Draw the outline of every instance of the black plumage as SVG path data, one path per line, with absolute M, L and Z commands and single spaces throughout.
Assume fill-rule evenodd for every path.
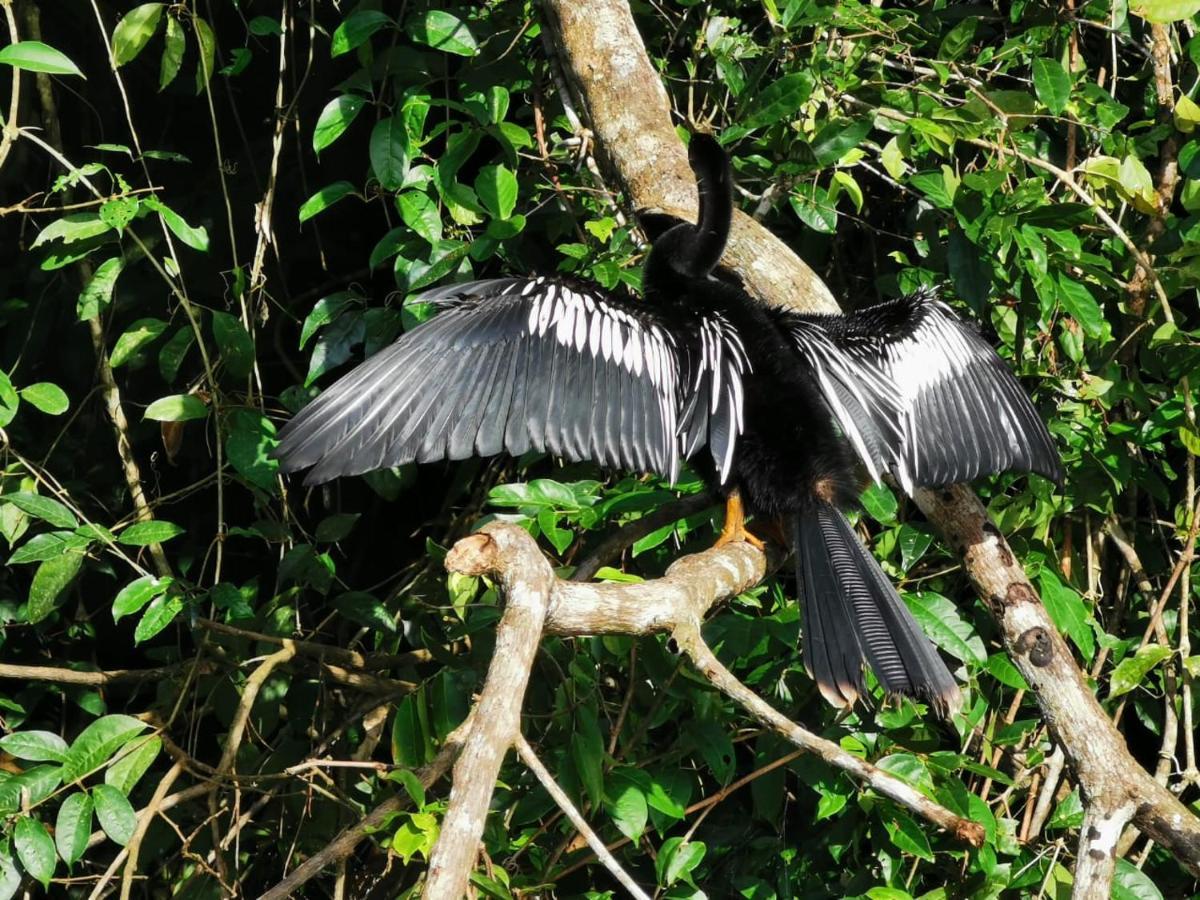
M 1000 470 L 1032 470 L 1060 481 L 1062 467 L 1049 435 L 1016 380 L 990 347 L 930 293 L 894 300 L 848 315 L 813 315 L 772 308 L 755 301 L 734 278 L 716 268 L 729 232 L 733 205 L 729 159 L 714 139 L 697 134 L 688 151 L 701 196 L 697 223 L 659 220 L 644 272 L 645 303 L 612 295 L 597 286 L 550 277 L 504 278 L 439 287 L 420 297 L 444 308 L 333 385 L 285 426 L 276 454 L 286 472 L 311 467 L 306 484 L 414 461 L 543 450 L 564 458 L 676 476 L 681 460 L 693 457 L 731 499 L 725 537 L 741 538 L 740 497 L 755 514 L 790 523 L 804 618 L 806 667 L 825 697 L 838 706 L 853 702 L 863 690 L 863 663 L 869 663 L 887 692 L 923 697 L 942 710 L 958 705 L 958 686 L 896 592 L 844 517 L 858 497 L 860 463 L 874 479 L 890 472 L 905 489 L 961 481 Z

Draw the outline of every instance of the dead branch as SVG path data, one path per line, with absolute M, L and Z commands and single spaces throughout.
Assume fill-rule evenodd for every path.
M 475 706 L 475 724 L 468 734 L 454 767 L 453 784 L 441 831 L 429 861 L 428 877 L 423 896 L 428 900 L 457 900 L 465 894 L 495 782 L 503 759 L 519 732 L 521 706 L 546 618 L 554 575 L 547 563 L 540 567 L 508 566 L 503 563 L 519 555 L 519 539 L 532 540 L 526 532 L 516 527 L 491 527 L 458 542 L 444 560 L 448 570 L 473 575 L 498 571 L 506 600 L 505 610 L 497 627 L 496 646 L 481 696 Z
M 538 758 L 524 737 L 518 732 L 515 742 L 517 752 L 522 761 L 531 771 L 575 827 L 583 836 L 595 855 L 615 879 L 625 887 L 637 900 L 649 900 L 649 897 L 619 864 L 565 793 Z

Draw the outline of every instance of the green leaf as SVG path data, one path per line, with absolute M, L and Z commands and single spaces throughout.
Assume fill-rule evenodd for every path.
M 576 726 L 570 740 L 570 755 L 580 780 L 588 795 L 593 807 L 599 807 L 602 802 L 604 793 L 604 779 L 603 764 L 605 752 L 603 740 L 595 714 L 591 710 L 584 708 L 578 711 L 576 718 Z
M 1057 297 L 1067 313 L 1077 320 L 1087 336 L 1095 340 L 1103 337 L 1105 321 L 1103 311 L 1087 286 L 1066 273 L 1060 273 L 1055 283 Z
M 1200 11 L 1200 0 L 1135 0 L 1130 6 L 1131 12 L 1153 23 L 1160 24 L 1169 24 L 1173 22 L 1189 19 Z
M 323 187 L 302 204 L 298 217 L 301 224 L 345 197 L 355 193 L 354 185 L 347 181 L 342 180 Z
M 20 397 L 42 412 L 51 415 L 60 415 L 69 409 L 69 400 L 65 392 L 55 384 L 47 382 L 40 382 L 28 386 L 19 391 Z
M 92 788 L 92 796 L 97 820 L 107 836 L 120 846 L 125 846 L 133 836 L 137 823 L 136 813 L 126 796 L 112 785 L 102 784 Z
M 36 761 L 63 762 L 68 746 L 64 739 L 55 733 L 44 731 L 14 732 L 0 739 L 0 748 L 17 759 Z
M 352 13 L 340 23 L 332 36 L 330 54 L 332 58 L 351 51 L 359 46 L 382 28 L 393 23 L 392 18 L 377 10 L 359 10 Z
M 1163 894 L 1146 873 L 1125 859 L 1118 858 L 1113 879 L 1111 896 L 1112 900 L 1163 900 Z
M 282 28 L 278 19 L 265 16 L 256 16 L 249 21 L 247 26 L 250 33 L 260 37 L 279 36 L 283 34 Z
M 928 861 L 933 861 L 934 856 L 927 837 L 916 822 L 906 814 L 897 810 L 892 812 L 892 820 L 884 822 L 889 835 L 896 847 L 903 851 Z
M 436 245 L 442 238 L 442 220 L 436 202 L 425 193 L 417 191 L 406 191 L 398 196 L 396 202 L 402 219 L 406 225 L 432 245 Z
M 518 185 L 516 177 L 509 169 L 503 166 L 484 166 L 475 179 L 475 190 L 488 212 L 500 219 L 507 219 L 513 214 L 518 192 Z
M 358 115 L 364 104 L 364 98 L 351 94 L 343 94 L 330 101 L 321 112 L 314 130 L 313 139 L 313 150 L 318 154 L 341 136 Z
M 115 714 L 101 717 L 84 729 L 72 743 L 64 761 L 61 772 L 62 783 L 69 784 L 100 768 L 121 748 L 144 731 L 148 725 L 128 715 Z
M 898 510 L 898 503 L 892 490 L 887 486 L 881 483 L 872 483 L 860 496 L 860 501 L 868 514 L 878 522 L 885 524 L 895 521 Z
M 116 538 L 119 543 L 129 546 L 146 546 L 167 541 L 185 532 L 184 528 L 168 521 L 160 520 L 151 520 L 134 523 L 120 532 Z
M 440 828 L 437 817 L 429 813 L 408 813 L 406 819 L 399 826 L 393 836 L 390 847 L 400 858 L 404 865 L 418 853 L 427 861 L 440 832 Z
M 93 811 L 93 800 L 86 792 L 80 791 L 68 796 L 61 805 L 56 818 L 54 839 L 60 856 L 70 866 L 81 859 L 87 848 L 90 836 Z
M 401 116 L 395 115 L 380 120 L 373 128 L 369 142 L 369 156 L 373 170 L 384 190 L 395 191 L 401 188 L 408 174 L 411 160 L 411 151 L 404 122 Z
M 58 528 L 73 529 L 78 527 L 78 521 L 69 508 L 55 499 L 27 492 L 15 492 L 13 493 L 0 495 L 0 502 L 10 503 L 29 515 L 42 520 Z
M 329 516 L 318 523 L 315 533 L 316 543 L 335 543 L 347 537 L 360 517 L 360 513 L 345 513 Z
M 227 458 L 236 471 L 250 483 L 266 491 L 275 492 L 278 487 L 276 479 L 279 463 L 267 456 L 277 444 L 275 426 L 264 416 L 252 410 L 238 409 L 229 416 L 230 426 L 226 443 Z
M 167 329 L 168 323 L 160 319 L 154 318 L 144 318 L 136 321 L 118 338 L 110 357 L 110 366 L 115 369 L 125 364 L 142 348 L 156 339 Z
M 848 152 L 858 146 L 871 128 L 871 120 L 865 119 L 856 121 L 837 121 L 828 123 L 820 130 L 811 143 L 811 149 L 819 165 L 826 166 L 836 163 Z
M 1090 615 L 1080 595 L 1071 588 L 1063 584 L 1051 569 L 1044 567 L 1039 577 L 1042 599 L 1050 616 L 1057 627 L 1073 641 L 1088 661 L 1092 658 L 1095 648 L 1094 634 L 1088 622 Z
M 252 371 L 255 361 L 254 343 L 240 319 L 226 312 L 214 311 L 212 315 L 212 326 L 215 339 L 229 373 L 236 378 L 244 378 Z
M 605 805 L 619 831 L 635 843 L 639 841 L 644 830 L 648 819 L 648 808 L 646 796 L 641 786 L 631 778 L 617 772 L 610 777 L 608 784 L 608 794 Z
M 160 595 L 153 600 L 144 612 L 135 629 L 134 638 L 135 644 L 139 644 L 150 639 L 159 633 L 175 620 L 184 607 L 183 597 L 173 592 Z
M 658 882 L 661 886 L 667 887 L 673 884 L 681 878 L 689 878 L 690 874 L 703 859 L 706 854 L 706 845 L 699 841 L 686 841 L 681 837 L 672 837 L 663 842 L 655 861 L 655 865 Z
M 1200 123 L 1200 106 L 1185 94 L 1181 94 L 1176 103 L 1173 113 L 1174 126 L 1182 133 L 1191 133 Z
M 119 67 L 133 60 L 144 48 L 157 29 L 165 3 L 145 3 L 128 12 L 117 24 L 112 34 L 112 51 L 114 64 Z
M 63 595 L 81 569 L 84 557 L 79 554 L 67 554 L 62 556 L 46 560 L 39 564 L 32 581 L 28 595 L 27 618 L 31 624 L 36 624 L 50 615 L 60 602 Z
M 196 36 L 199 50 L 199 57 L 196 73 L 196 95 L 203 93 L 215 68 L 216 37 L 210 25 L 203 19 L 197 15 L 193 15 L 191 19 Z
M 299 349 L 303 349 L 310 339 L 318 330 L 331 322 L 355 299 L 355 295 L 348 291 L 342 291 L 321 299 L 317 302 L 303 323 L 299 344 Z
M 183 421 L 206 418 L 208 414 L 208 407 L 201 399 L 191 394 L 177 394 L 163 397 L 151 403 L 145 411 L 144 418 L 159 421 Z
M 1071 79 L 1061 63 L 1056 60 L 1047 58 L 1038 58 L 1033 61 L 1032 66 L 1033 79 L 1036 95 L 1052 114 L 1059 115 L 1064 111 L 1070 98 L 1071 88 Z
M 89 538 L 81 536 L 69 531 L 57 531 L 37 535 L 17 549 L 8 560 L 10 565 L 38 562 L 68 553 L 84 553 L 91 542 Z
M 410 18 L 406 24 L 406 30 L 415 41 L 445 52 L 466 57 L 474 56 L 478 50 L 477 42 L 467 26 L 461 19 L 443 10 L 430 10 L 419 16 Z
M 942 595 L 931 592 L 905 593 L 903 598 L 925 633 L 942 649 L 961 661 L 981 665 L 985 662 L 987 654 L 982 640 L 968 620 L 961 615 L 954 603 Z
M 159 577 L 152 575 L 147 575 L 133 581 L 119 591 L 113 602 L 112 609 L 113 621 L 118 621 L 123 617 L 137 612 L 153 599 L 167 590 L 173 580 L 169 577 Z
M 30 245 L 31 250 L 54 240 L 61 240 L 67 244 L 89 239 L 105 233 L 111 230 L 111 226 L 103 220 L 98 212 L 84 212 L 68 215 L 56 220 L 41 231 Z
M 1114 698 L 1130 691 L 1141 684 L 1150 671 L 1172 655 L 1171 648 L 1155 644 L 1142 647 L 1132 656 L 1124 658 L 1114 669 L 1110 681 L 1109 699 Z
M 364 592 L 346 592 L 335 598 L 333 604 L 340 614 L 350 620 L 371 629 L 387 632 L 396 633 L 397 627 L 395 619 L 382 602 L 372 594 Z
M 113 257 L 102 263 L 94 272 L 92 277 L 81 292 L 77 302 L 77 317 L 80 322 L 96 317 L 111 305 L 116 280 L 124 265 L 123 258 Z
M 8 376 L 4 371 L 0 369 L 0 428 L 6 427 L 14 418 L 20 403 L 20 399 Z
M 166 341 L 160 349 L 158 356 L 159 371 L 166 383 L 172 383 L 175 379 L 188 351 L 195 342 L 195 335 L 190 324 L 181 327 Z
M 941 43 L 938 54 L 939 59 L 945 61 L 952 61 L 957 59 L 970 47 L 975 35 L 979 20 L 977 16 L 966 16 L 946 34 Z
M 130 197 L 122 197 L 110 200 L 102 204 L 99 210 L 99 215 L 102 221 L 112 229 L 119 232 L 123 231 L 135 217 L 139 209 L 140 204 L 138 199 Z
M 0 63 L 9 65 L 22 70 L 58 75 L 74 75 L 85 78 L 82 72 L 67 56 L 56 49 L 39 41 L 20 41 L 0 49 Z
M 202 252 L 207 252 L 209 248 L 209 239 L 206 229 L 202 226 L 192 226 L 187 223 L 182 216 L 152 195 L 143 202 L 147 207 L 159 213 L 171 232 L 184 243 L 195 250 Z
M 150 735 L 135 742 L 132 747 L 106 769 L 103 782 L 114 787 L 127 797 L 160 753 L 164 742 L 158 735 Z
M 794 72 L 776 80 L 767 85 L 754 99 L 754 106 L 742 116 L 745 127 L 753 129 L 789 122 L 810 97 L 816 84 L 814 77 L 807 72 Z
M 13 835 L 13 842 L 19 859 L 26 872 L 48 889 L 50 880 L 53 876 L 57 861 L 54 843 L 43 824 L 30 816 L 21 816 L 17 820 Z
M 881 161 L 889 175 L 894 179 L 898 180 L 906 174 L 906 166 L 904 162 L 904 155 L 898 137 L 893 136 L 884 146 L 881 152 Z
M 165 38 L 164 47 L 160 63 L 159 90 L 163 90 L 176 78 L 181 67 L 186 45 L 183 29 L 178 20 L 173 16 L 168 15 L 166 22 Z

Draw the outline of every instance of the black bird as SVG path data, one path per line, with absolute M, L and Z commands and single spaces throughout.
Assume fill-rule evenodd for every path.
M 790 525 L 803 613 L 805 665 L 824 696 L 837 706 L 853 703 L 863 690 L 863 665 L 868 662 L 887 693 L 922 697 L 944 714 L 960 702 L 954 679 L 842 512 L 857 503 L 860 463 L 874 480 L 890 472 L 904 489 L 960 482 L 1003 470 L 1031 470 L 1061 481 L 1061 464 L 1048 433 L 1018 383 L 992 349 L 929 292 L 842 315 L 803 314 L 769 307 L 753 299 L 730 273 L 716 269 L 729 232 L 733 206 L 730 161 L 714 138 L 697 134 L 688 151 L 700 194 L 698 223 L 674 222 L 654 240 L 644 267 L 644 303 L 616 296 L 596 286 L 548 276 L 502 278 L 441 287 L 421 295 L 444 309 L 353 370 L 302 410 L 283 430 L 276 454 L 285 472 L 308 467 L 307 485 L 399 464 L 541 450 L 565 458 L 676 477 L 681 461 L 709 448 L 700 465 L 729 500 L 722 540 L 755 539 L 744 530 L 741 496 L 754 514 Z

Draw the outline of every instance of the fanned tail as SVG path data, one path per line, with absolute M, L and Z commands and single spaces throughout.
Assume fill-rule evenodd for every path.
M 799 590 L 802 604 L 805 667 L 824 697 L 837 708 L 853 704 L 863 692 L 863 663 L 868 662 L 888 694 L 910 695 L 928 702 L 943 716 L 959 708 L 961 698 L 957 684 L 895 590 L 839 509 L 823 502 L 796 516 L 793 537 Z

